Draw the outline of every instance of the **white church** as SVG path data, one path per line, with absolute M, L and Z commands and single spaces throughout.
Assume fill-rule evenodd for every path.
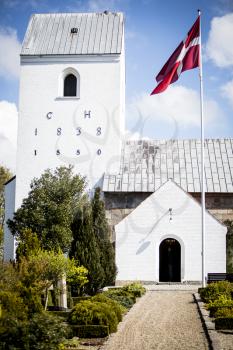
M 124 19 L 122 13 L 105 12 L 101 13 L 76 13 L 36 14 L 31 17 L 23 43 L 20 58 L 21 65 L 19 103 L 19 120 L 16 175 L 5 185 L 6 207 L 6 220 L 12 216 L 29 192 L 31 180 L 41 175 L 45 169 L 72 164 L 75 173 L 87 176 L 90 191 L 99 185 L 102 189 L 106 208 L 106 214 L 113 231 L 112 239 L 115 245 L 118 274 L 117 282 L 139 280 L 145 282 L 175 282 L 202 281 L 201 262 L 201 232 L 200 179 L 201 145 L 199 140 L 154 140 L 124 141 L 125 104 L 125 74 Z M 206 187 L 206 272 L 226 272 L 226 228 L 222 221 L 233 218 L 233 139 L 210 139 L 205 141 L 205 165 Z M 5 242 L 4 256 L 5 260 L 13 259 L 15 252 L 15 242 L 5 223 Z

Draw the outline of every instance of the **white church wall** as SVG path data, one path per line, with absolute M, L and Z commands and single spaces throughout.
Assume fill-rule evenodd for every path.
M 122 138 L 124 130 L 124 88 L 125 84 L 124 67 L 124 51 L 121 55 L 77 56 L 21 58 L 21 70 L 19 108 L 18 144 L 17 161 L 17 180 L 16 207 L 20 205 L 23 198 L 27 195 L 32 178 L 40 176 L 45 169 L 63 165 L 75 165 L 74 172 L 87 176 L 90 189 L 101 180 L 104 172 L 118 172 Z M 62 72 L 70 68 L 76 70 L 80 77 L 80 97 L 61 97 L 61 80 Z M 97 129 L 101 127 L 101 134 L 98 135 Z M 85 111 L 91 115 L 90 119 L 88 114 L 84 115 Z M 49 115 L 50 119 L 46 117 L 50 111 Z M 56 154 L 59 150 L 60 154 Z
M 5 213 L 4 234 L 4 261 L 6 261 L 13 260 L 15 256 L 15 240 L 8 227 L 7 222 L 8 219 L 12 219 L 14 213 L 15 203 L 15 190 L 16 180 L 14 177 L 12 180 L 5 185 L 5 189 L 4 193 L 5 197 Z
M 202 277 L 201 240 L 201 207 L 195 200 L 171 181 L 169 181 L 149 197 L 115 227 L 116 235 L 116 262 L 118 270 L 117 281 L 132 280 L 159 281 L 159 247 L 162 241 L 167 238 L 175 238 L 181 244 L 181 281 L 201 281 Z M 226 268 L 226 227 L 222 225 L 209 214 L 206 212 L 206 249 L 205 253 L 206 261 L 206 274 L 209 272 L 225 272 Z M 172 208 L 172 220 L 170 220 L 169 208 Z

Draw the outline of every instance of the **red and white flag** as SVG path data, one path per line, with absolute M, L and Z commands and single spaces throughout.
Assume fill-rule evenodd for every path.
M 199 51 L 200 43 L 200 17 L 199 15 L 194 24 L 188 33 L 186 38 L 180 44 L 170 57 L 156 77 L 158 84 L 150 95 L 157 94 L 164 91 L 168 86 L 178 80 L 179 76 L 183 72 L 200 66 L 200 49 Z

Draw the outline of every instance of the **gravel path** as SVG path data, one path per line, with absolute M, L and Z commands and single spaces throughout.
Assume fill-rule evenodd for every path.
M 218 339 L 220 346 L 219 346 L 221 350 L 232 350 L 233 348 L 233 332 L 231 331 L 218 331 Z
M 209 349 L 207 340 L 199 316 L 196 305 L 193 300 L 192 291 L 148 291 L 131 310 L 125 317 L 123 321 L 119 324 L 117 333 L 113 334 L 101 349 L 104 350 L 152 350 L 156 349 L 161 350 L 187 350 L 196 349 L 200 350 Z

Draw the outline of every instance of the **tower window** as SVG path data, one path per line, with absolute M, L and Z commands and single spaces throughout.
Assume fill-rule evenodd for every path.
M 78 28 L 74 27 L 72 28 L 71 29 L 71 34 L 77 34 L 78 32 Z
M 77 80 L 76 76 L 72 74 L 69 74 L 65 77 L 64 82 L 64 96 L 77 96 Z

